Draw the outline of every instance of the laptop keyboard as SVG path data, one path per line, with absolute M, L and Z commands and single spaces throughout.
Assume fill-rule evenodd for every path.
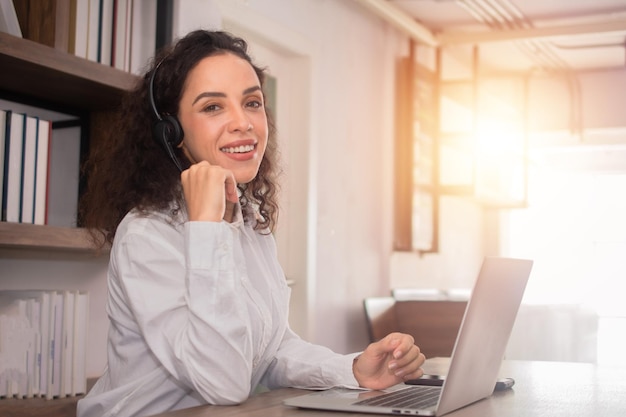
M 412 409 L 424 409 L 436 406 L 441 391 L 441 387 L 422 386 L 412 387 L 384 394 L 363 400 L 355 403 L 355 405 L 362 405 L 399 408 Z

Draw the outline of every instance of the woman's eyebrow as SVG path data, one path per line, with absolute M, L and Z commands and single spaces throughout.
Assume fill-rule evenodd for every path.
M 216 92 L 202 92 L 196 97 L 192 103 L 192 105 L 194 104 L 201 99 L 207 97 L 219 97 L 221 98 L 226 97 L 226 93 Z M 250 87 L 246 89 L 243 91 L 243 95 L 246 95 L 256 91 L 261 90 L 261 86 L 255 85 L 257 86 Z
M 257 85 L 258 86 L 255 86 L 248 88 L 243 91 L 243 95 L 246 95 L 251 93 L 255 91 L 261 90 L 261 87 Z
M 194 104 L 202 98 L 209 97 L 226 97 L 226 94 L 218 92 L 204 92 L 202 93 L 201 93 L 196 97 L 192 103 L 192 105 Z

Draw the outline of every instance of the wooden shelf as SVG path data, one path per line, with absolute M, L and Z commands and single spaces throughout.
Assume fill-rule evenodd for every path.
M 105 110 L 113 108 L 118 105 L 123 92 L 131 89 L 139 78 L 137 76 L 112 67 L 93 62 L 41 44 L 0 32 L 0 66 L 3 74 L 0 78 L 0 89 L 5 91 L 56 104 L 61 104 L 73 108 L 92 110 Z
M 21 399 L 0 399 L 0 415 L 10 417 L 72 417 L 76 416 L 76 409 L 78 400 L 83 397 L 81 396 L 48 400 L 43 398 Z
M 76 416 L 76 411 L 77 403 L 84 395 L 77 395 L 79 396 L 52 399 L 38 398 L 21 399 L 11 398 L 0 399 L 0 416 L 7 417 L 72 417 Z M 87 383 L 88 391 L 95 383 L 98 378 L 88 378 Z
M 15 223 L 0 222 L 0 248 L 23 249 L 58 250 L 76 252 L 85 252 L 96 251 L 90 239 L 89 233 L 86 229 L 78 228 L 71 228 Z

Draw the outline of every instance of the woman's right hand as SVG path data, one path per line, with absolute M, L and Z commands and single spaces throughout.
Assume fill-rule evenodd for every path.
M 211 165 L 206 161 L 202 161 L 194 164 L 181 173 L 181 181 L 186 202 L 190 221 L 209 221 L 218 222 L 225 218 L 229 219 L 231 214 L 233 205 L 237 203 L 238 199 L 236 181 L 232 172 L 216 165 Z M 227 212 L 226 207 L 229 207 L 230 212 Z

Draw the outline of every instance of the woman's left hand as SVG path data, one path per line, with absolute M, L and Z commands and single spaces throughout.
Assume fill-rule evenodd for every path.
M 377 389 L 384 389 L 407 380 L 421 377 L 424 373 L 421 367 L 425 361 L 425 357 L 414 343 L 413 337 L 409 335 L 400 333 L 391 333 L 379 341 L 370 344 L 353 363 L 353 374 L 362 388 Z

